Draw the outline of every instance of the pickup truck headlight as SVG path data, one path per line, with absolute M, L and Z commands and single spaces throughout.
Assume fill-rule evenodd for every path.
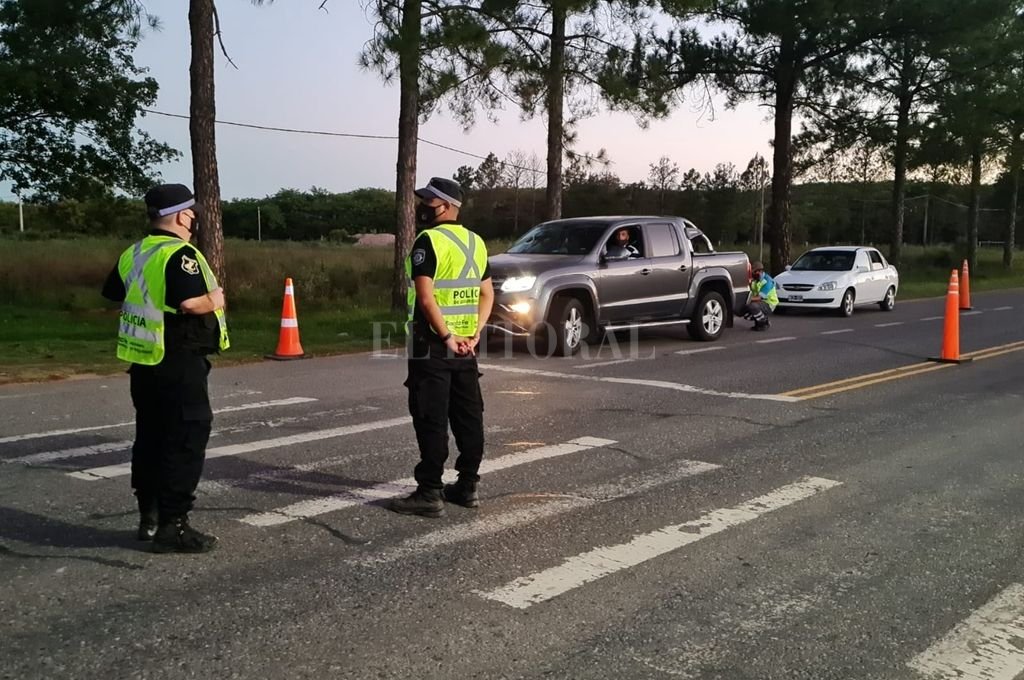
M 818 290 L 823 291 L 832 291 L 836 290 L 837 286 L 837 281 L 831 281 L 830 282 L 826 282 L 822 284 L 818 287 Z
M 517 277 L 511 277 L 505 280 L 501 287 L 501 292 L 507 293 L 522 292 L 532 289 L 536 280 L 536 276 L 521 276 Z

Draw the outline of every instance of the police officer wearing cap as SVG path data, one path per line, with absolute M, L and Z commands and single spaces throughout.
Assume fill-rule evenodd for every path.
M 417 223 L 422 229 L 405 264 L 410 283 L 408 296 L 410 335 L 407 388 L 409 405 L 421 457 L 413 473 L 418 487 L 410 496 L 392 501 L 389 506 L 394 512 L 440 518 L 445 513 L 444 501 L 471 508 L 478 507 L 479 468 L 484 454 L 483 406 L 476 355 L 481 327 L 490 315 L 494 297 L 484 240 L 457 222 L 464 195 L 458 183 L 444 178 L 432 178 L 426 187 L 417 190 Z M 441 479 L 448 454 L 449 422 L 459 453 L 454 467 L 459 473 L 457 483 L 444 485 Z
M 188 517 L 201 474 L 212 421 L 207 382 L 210 365 L 206 355 L 229 348 L 224 295 L 202 253 L 189 242 L 198 229 L 196 202 L 191 191 L 181 183 L 156 186 L 144 196 L 151 229 L 147 236 L 123 252 L 103 287 L 103 296 L 122 303 L 116 357 L 129 363 L 131 397 L 136 413 L 136 438 L 132 449 L 131 480 L 140 512 L 138 539 L 151 542 L 154 552 L 206 553 L 215 546 L 217 539 L 190 527 Z

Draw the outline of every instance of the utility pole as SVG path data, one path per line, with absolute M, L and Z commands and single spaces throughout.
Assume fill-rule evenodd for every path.
M 926 196 L 926 201 L 924 211 L 922 245 L 927 246 L 928 244 L 928 224 L 929 214 L 930 198 L 930 194 Z
M 262 241 L 261 234 L 261 208 L 257 206 L 258 235 L 258 241 Z
M 24 232 L 24 220 L 23 201 L 19 198 L 19 222 L 20 232 Z

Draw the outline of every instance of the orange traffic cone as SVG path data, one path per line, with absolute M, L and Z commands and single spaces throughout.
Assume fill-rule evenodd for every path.
M 968 310 L 972 309 L 970 295 L 969 272 L 968 260 L 964 259 L 962 267 L 962 279 L 960 283 L 959 300 L 959 310 Z
M 947 291 L 942 349 L 940 358 L 932 358 L 928 360 L 943 363 L 953 363 L 958 364 L 968 360 L 960 359 L 959 334 L 959 310 L 960 290 L 957 270 L 953 269 L 951 273 Z
M 286 278 L 279 341 L 275 354 L 265 355 L 267 359 L 282 360 L 299 359 L 305 357 L 300 342 L 292 278 Z

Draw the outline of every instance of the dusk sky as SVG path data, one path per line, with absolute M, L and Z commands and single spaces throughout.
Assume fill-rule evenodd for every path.
M 356 64 L 359 52 L 373 31 L 359 0 L 330 0 L 327 12 L 318 10 L 319 0 L 281 0 L 259 8 L 244 0 L 221 0 L 218 4 L 225 41 L 238 70 L 231 67 L 218 52 L 217 81 L 217 119 L 272 126 L 377 135 L 397 134 L 398 86 L 384 86 L 376 74 L 364 71 Z M 217 126 L 218 152 L 223 198 L 262 197 L 283 187 L 307 189 L 315 185 L 334 192 L 364 187 L 394 187 L 395 141 L 343 139 L 259 131 Z M 732 162 L 741 170 L 755 153 L 770 154 L 771 123 L 765 121 L 765 110 L 751 103 L 729 112 L 719 98 L 713 121 L 683 106 L 668 120 L 654 122 L 643 131 L 630 115 L 603 113 L 580 124 L 578 151 L 593 153 L 604 147 L 613 163 L 610 170 L 627 182 L 646 179 L 650 164 L 665 154 L 685 169 L 711 170 L 717 162 Z M 145 34 L 136 58 L 161 85 L 156 110 L 179 114 L 188 114 L 189 41 L 185 1 L 147 3 L 147 8 L 161 18 L 162 30 Z M 482 155 L 492 151 L 502 157 L 514 149 L 537 153 L 543 162 L 545 131 L 542 119 L 522 123 L 517 112 L 508 108 L 497 125 L 482 117 L 468 134 L 444 112 L 435 115 L 421 129 L 420 137 Z M 164 180 L 192 183 L 187 121 L 149 115 L 141 121 L 142 128 L 183 152 L 180 160 L 161 168 Z M 479 165 L 479 160 L 420 144 L 418 169 L 421 182 L 433 175 L 451 175 L 460 164 Z

